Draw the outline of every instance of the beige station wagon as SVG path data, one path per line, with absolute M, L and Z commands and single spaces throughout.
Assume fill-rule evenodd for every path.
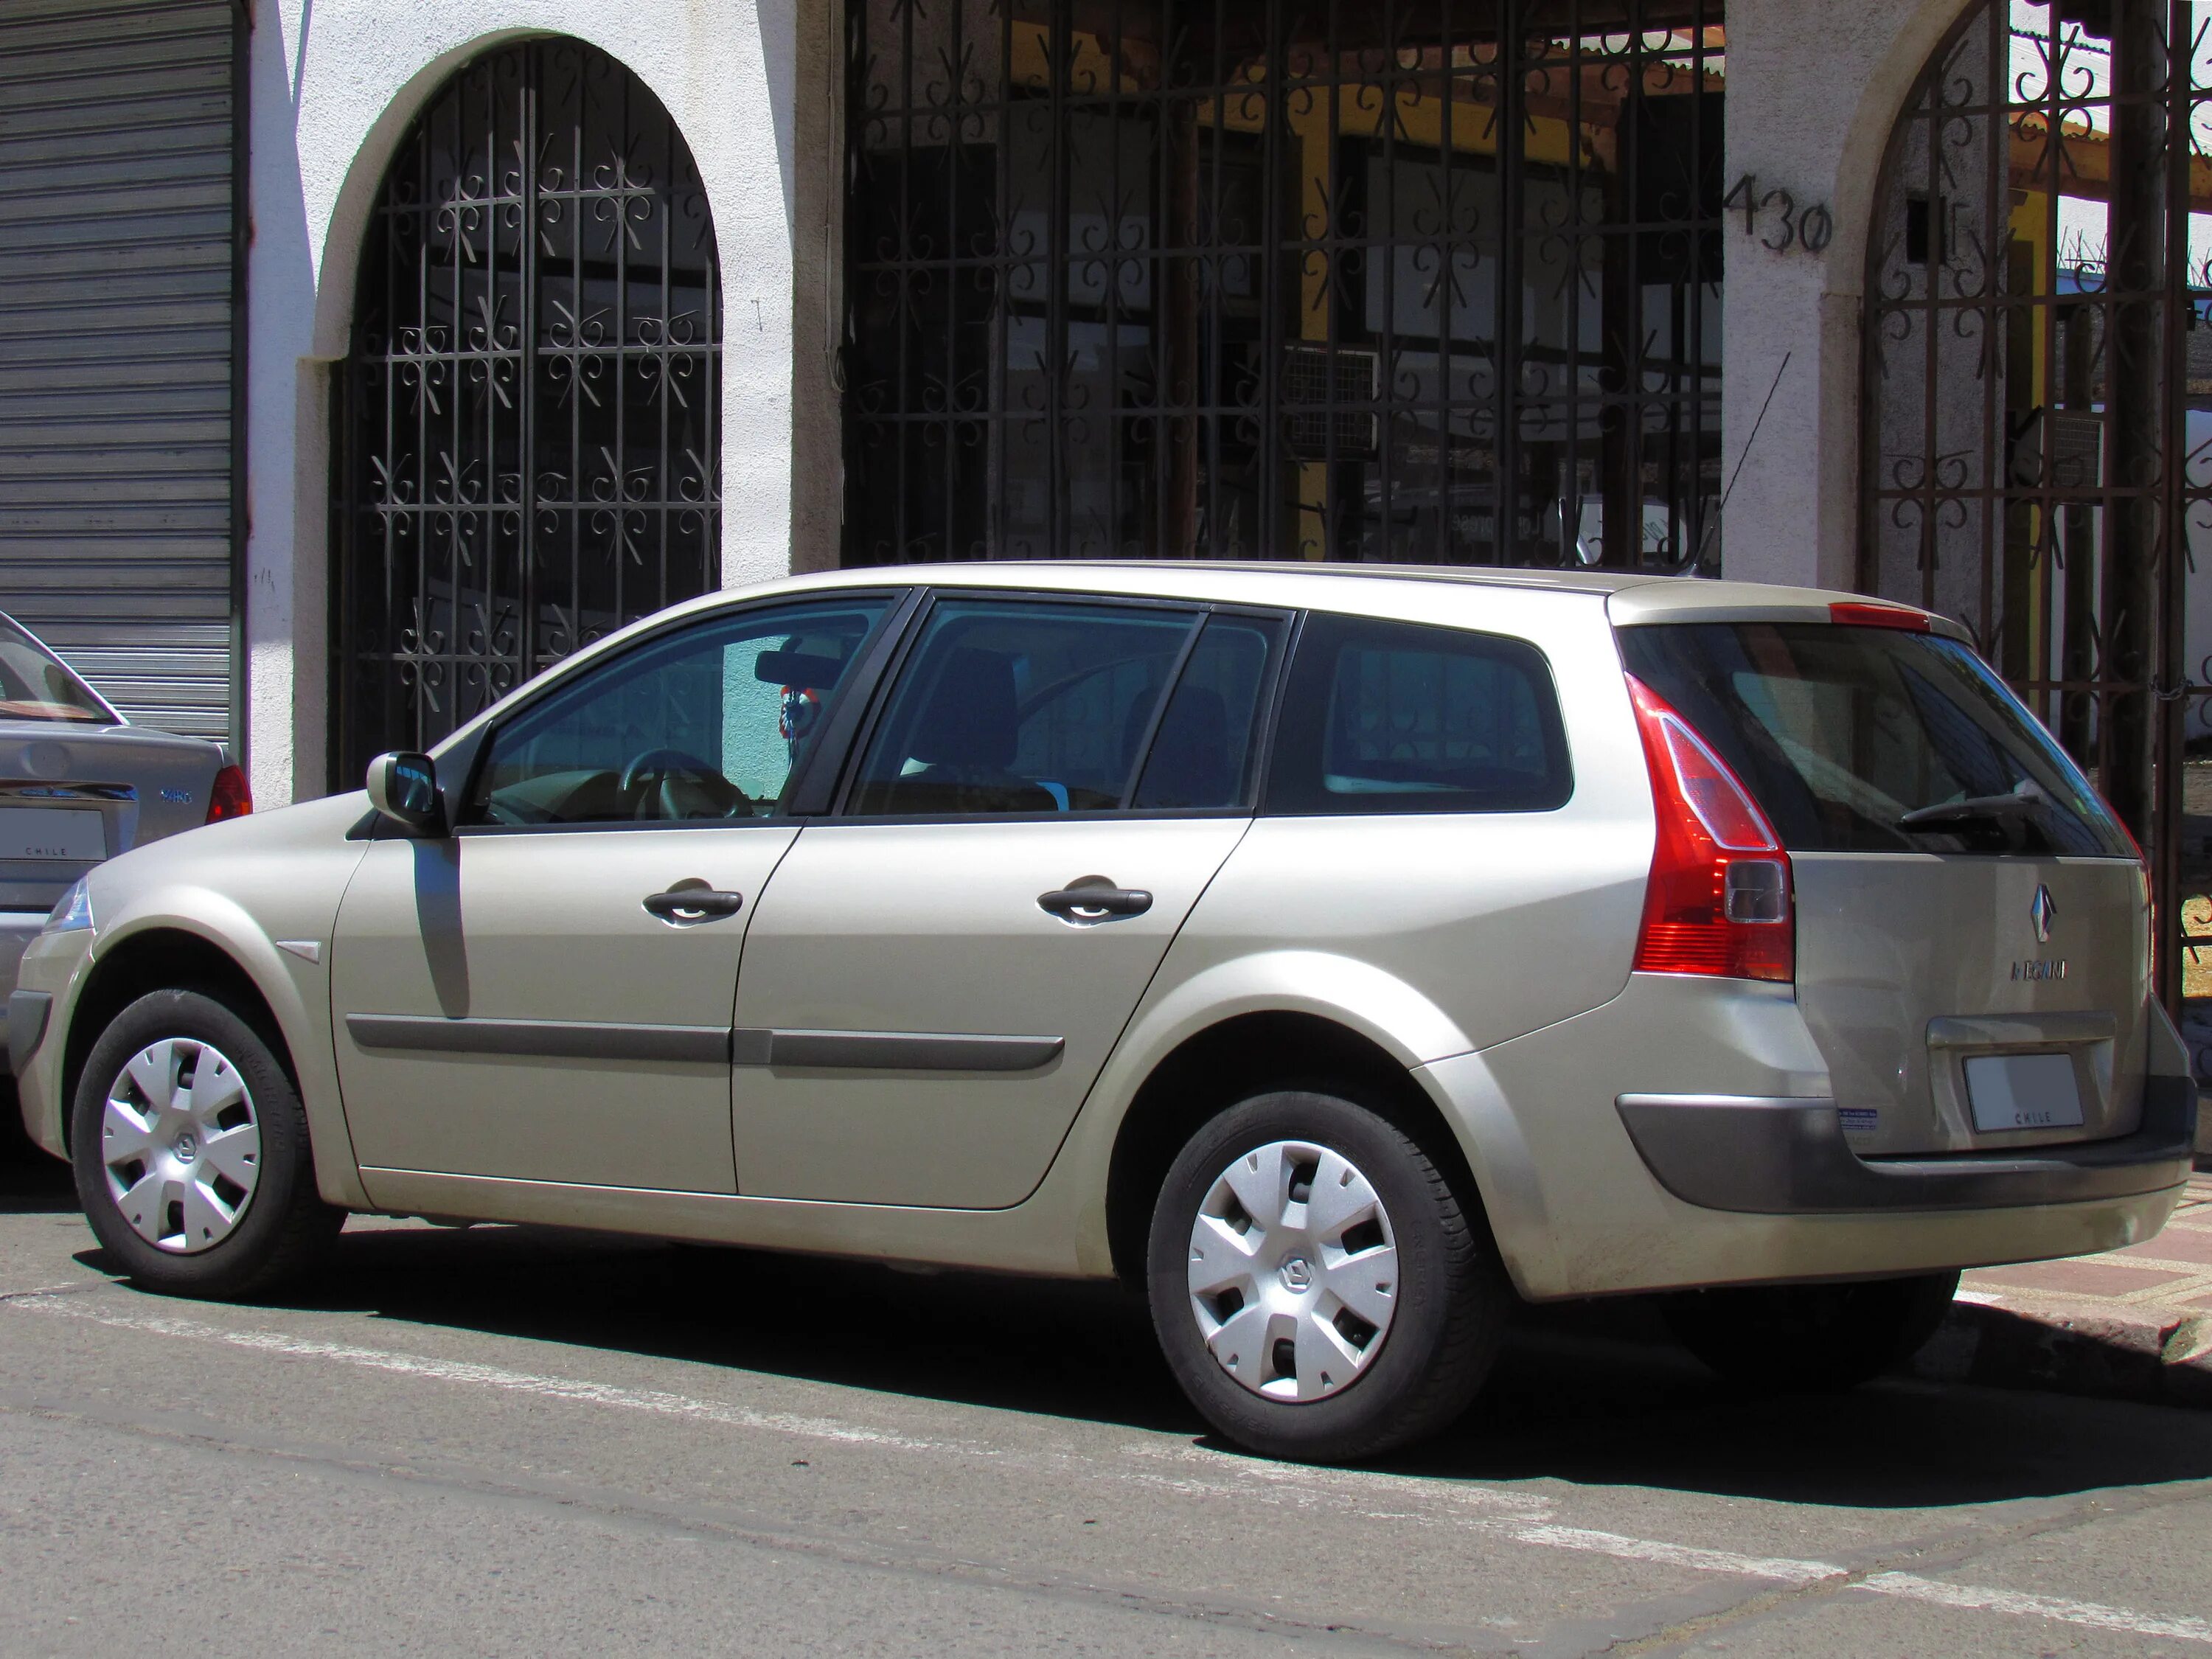
M 1683 1341 L 1723 1374 L 1779 1387 L 1848 1386 L 1894 1364 L 1933 1329 L 1962 1267 L 2113 1249 L 2155 1232 L 2187 1177 L 2197 1098 L 2182 1043 L 2148 990 L 2147 886 L 2137 851 L 2075 768 L 1945 619 L 1842 595 L 1703 580 L 1443 570 L 1056 563 L 848 571 L 714 596 L 653 617 L 575 655 L 425 755 L 383 756 L 360 793 L 196 830 L 91 869 L 27 952 L 8 1019 L 30 1131 L 74 1166 L 89 1219 L 113 1264 L 149 1290 L 247 1297 L 313 1265 L 350 1211 L 501 1219 L 1143 1286 L 1170 1367 L 1219 1433 L 1276 1455 L 1358 1459 L 1437 1429 L 1469 1404 L 1518 1298 L 1660 1291 Z

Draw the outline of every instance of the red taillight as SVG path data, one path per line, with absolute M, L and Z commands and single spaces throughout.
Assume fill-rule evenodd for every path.
M 1790 862 L 1763 813 L 1725 764 L 1670 706 L 1632 676 L 1628 678 L 1657 808 L 1657 839 L 1634 963 L 1637 971 L 1723 976 L 1787 982 L 1794 979 L 1794 923 Z
M 222 767 L 216 775 L 210 793 L 206 822 L 210 823 L 252 813 L 252 804 L 248 781 L 240 766 L 233 764 Z
M 1881 602 L 1833 602 L 1829 605 L 1830 623 L 1839 625 L 1881 627 L 1924 633 L 1930 631 L 1930 617 L 1923 611 Z

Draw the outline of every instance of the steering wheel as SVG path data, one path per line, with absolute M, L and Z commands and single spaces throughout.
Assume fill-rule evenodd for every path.
M 632 758 L 621 772 L 618 787 L 622 798 L 633 800 L 632 817 L 641 821 L 732 817 L 751 808 L 751 799 L 735 787 L 719 769 L 686 751 L 665 747 L 648 750 Z M 693 797 L 689 802 L 679 799 L 675 786 L 684 785 Z

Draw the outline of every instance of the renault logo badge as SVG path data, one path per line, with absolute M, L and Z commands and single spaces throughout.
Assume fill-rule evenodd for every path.
M 2038 942 L 2042 945 L 2050 941 L 2051 924 L 2057 915 L 2057 908 L 2046 885 L 2039 884 L 2030 907 L 2030 915 Z

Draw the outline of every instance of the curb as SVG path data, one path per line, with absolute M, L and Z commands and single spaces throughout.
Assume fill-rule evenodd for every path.
M 1966 1298 L 1955 1301 L 1937 1332 L 1908 1364 L 1909 1374 L 1930 1381 L 2212 1409 L 2212 1313 L 2188 1315 L 2161 1310 L 2133 1318 L 2103 1309 L 2056 1302 L 2024 1304 L 2009 1297 L 2003 1304 Z

